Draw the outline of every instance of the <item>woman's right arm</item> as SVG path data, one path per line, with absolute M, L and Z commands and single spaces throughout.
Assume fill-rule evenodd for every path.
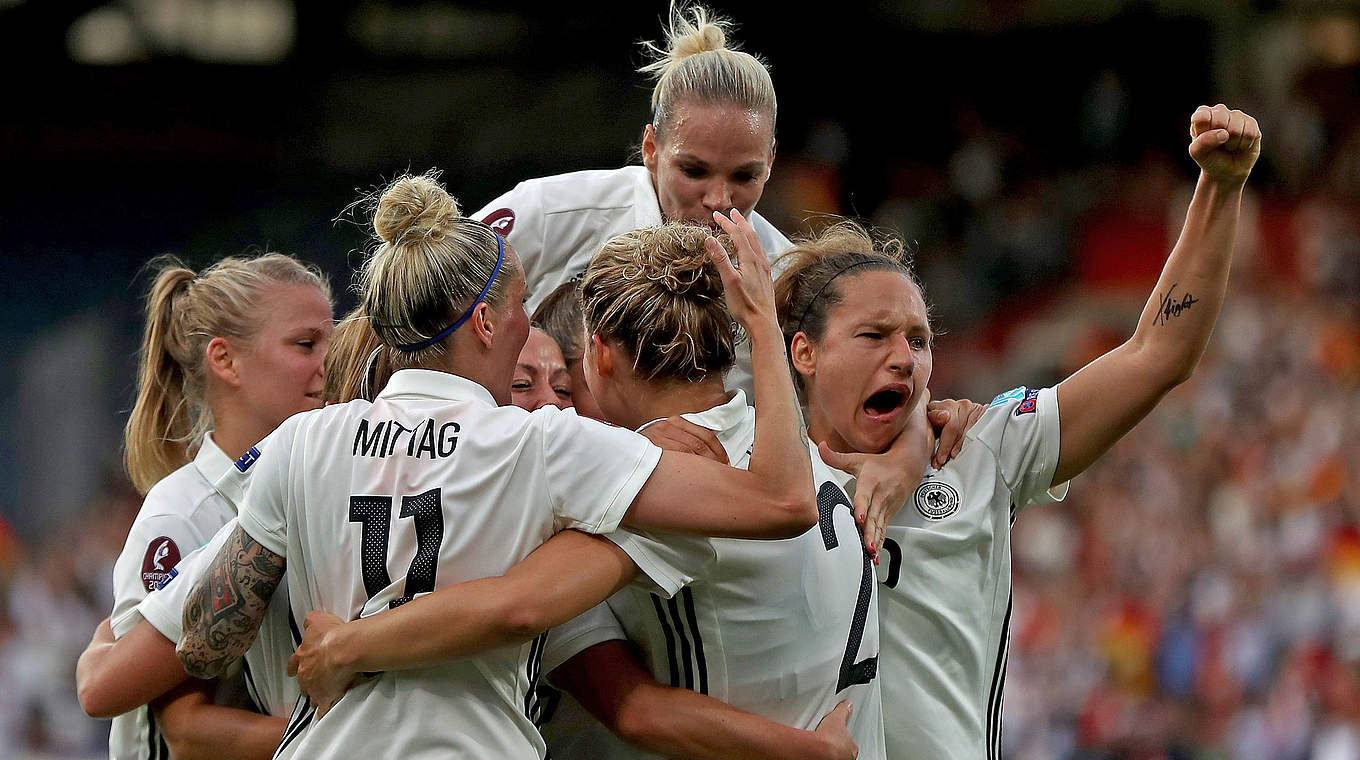
M 269 760 L 274 754 L 283 736 L 288 719 L 214 704 L 212 700 L 215 683 L 202 681 L 194 681 L 185 683 L 151 705 L 171 756 L 177 760 Z
M 853 760 L 858 749 L 845 726 L 850 710 L 849 702 L 843 702 L 824 719 L 816 731 L 801 730 L 747 713 L 712 697 L 686 689 L 662 685 L 642 665 L 625 641 L 611 640 L 588 647 L 552 671 L 552 681 L 575 698 L 613 733 L 636 747 L 670 757 L 719 760 L 778 760 L 782 758 L 820 758 Z
M 121 638 L 114 640 L 107 618 L 96 630 L 94 637 L 78 661 L 76 675 L 78 699 L 86 714 L 98 718 L 111 718 L 142 706 L 188 679 L 175 654 L 175 643 L 167 639 L 146 620 L 142 620 Z
M 788 538 L 800 535 L 817 522 L 809 452 L 775 309 L 770 268 L 753 228 L 735 209 L 729 218 L 715 212 L 714 219 L 731 235 L 740 267 L 734 268 L 726 252 L 714 238 L 708 241 L 709 254 L 722 277 L 728 309 L 741 324 L 750 340 L 756 396 L 762 401 L 756 416 L 755 439 L 748 470 L 737 470 L 690 454 L 664 452 L 655 470 L 637 495 L 622 522 L 640 529 L 735 538 Z

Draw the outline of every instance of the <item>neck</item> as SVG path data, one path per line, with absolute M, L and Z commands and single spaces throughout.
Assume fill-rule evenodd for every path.
M 826 443 L 834 451 L 845 453 L 855 453 L 848 444 L 830 423 L 826 415 L 821 408 L 810 400 L 807 408 L 808 426 L 808 436 L 815 443 Z
M 639 382 L 636 391 L 627 395 L 635 400 L 627 411 L 628 419 L 615 422 L 633 430 L 650 421 L 690 413 L 702 412 L 727 402 L 731 398 L 722 383 L 721 375 L 717 375 L 698 382 L 660 383 L 647 383 Z
M 248 410 L 240 408 L 238 404 L 226 403 L 213 404 L 212 411 L 214 428 L 212 432 L 213 441 L 230 459 L 238 459 L 252 447 L 272 432 L 274 427 L 253 417 Z

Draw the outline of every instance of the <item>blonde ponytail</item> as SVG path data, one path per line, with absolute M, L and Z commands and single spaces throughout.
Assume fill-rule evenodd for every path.
M 212 414 L 204 403 L 206 372 L 206 345 L 217 336 L 249 341 L 258 329 L 258 302 L 265 289 L 282 284 L 308 284 L 316 287 L 329 299 L 329 285 L 321 274 L 284 254 L 270 253 L 251 259 L 227 257 L 198 275 L 170 256 L 151 262 L 159 270 L 147 296 L 147 323 L 140 348 L 137 398 L 124 431 L 126 469 L 135 487 L 143 494 L 162 478 L 190 461 L 212 425 Z
M 653 126 L 658 139 L 663 139 L 675 117 L 677 108 L 686 103 L 727 104 L 768 116 L 772 133 L 777 115 L 777 105 L 773 83 L 766 65 L 758 57 L 738 50 L 734 42 L 729 48 L 728 35 L 733 23 L 698 5 L 679 7 L 672 5 L 670 12 L 670 26 L 665 32 L 665 48 L 651 42 L 643 42 L 644 50 L 654 60 L 638 70 L 657 78 L 651 101 L 654 113 Z

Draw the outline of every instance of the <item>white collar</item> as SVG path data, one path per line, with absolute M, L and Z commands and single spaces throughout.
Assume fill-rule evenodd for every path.
M 645 167 L 637 167 L 634 177 L 634 200 L 633 204 L 634 214 L 633 224 L 635 230 L 659 225 L 663 222 L 659 202 L 653 182 L 651 172 Z
M 682 414 L 682 418 L 707 429 L 717 432 L 733 429 L 745 419 L 748 406 L 745 395 L 740 388 L 733 392 L 732 398 L 726 402 L 701 412 Z M 658 419 L 647 422 L 638 428 L 638 432 L 662 420 Z
M 193 461 L 194 466 L 205 480 L 216 488 L 218 484 L 227 480 L 229 475 L 236 471 L 236 462 L 217 445 L 210 434 L 206 434 Z M 229 497 L 228 501 L 232 503 L 233 509 L 236 505 Z
M 382 391 L 378 394 L 378 398 L 388 399 L 403 396 L 418 396 L 439 399 L 481 401 L 491 406 L 497 406 L 495 399 L 485 387 L 473 380 L 446 372 L 422 369 L 402 369 L 393 374 Z

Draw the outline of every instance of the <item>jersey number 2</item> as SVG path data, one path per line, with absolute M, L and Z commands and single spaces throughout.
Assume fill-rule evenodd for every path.
M 389 602 L 389 608 L 394 608 L 411 600 L 416 594 L 434 591 L 439 550 L 443 536 L 443 520 L 440 489 L 436 488 L 418 495 L 401 497 L 400 518 L 414 517 L 417 542 L 417 550 L 408 569 L 403 595 Z M 392 584 L 387 565 L 392 498 L 385 496 L 351 496 L 349 521 L 362 523 L 361 552 L 362 574 L 366 592 L 370 599 Z
M 872 596 L 874 577 L 870 560 L 860 537 L 860 549 L 863 560 L 863 567 L 859 590 L 846 648 L 840 667 L 836 691 L 839 692 L 851 685 L 869 683 L 876 676 L 878 660 L 876 656 L 856 662 L 855 657 L 858 653 L 863 637 Z M 825 482 L 818 491 L 819 524 L 825 549 L 831 550 L 840 546 L 834 527 L 834 511 L 839 506 L 843 506 L 853 514 L 853 508 L 842 490 L 833 483 Z

